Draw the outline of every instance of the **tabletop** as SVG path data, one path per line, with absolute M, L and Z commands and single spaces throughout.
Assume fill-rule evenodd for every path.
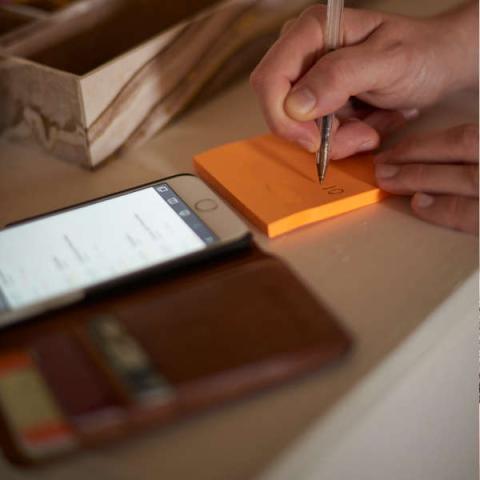
M 477 240 L 471 236 L 427 224 L 413 217 L 406 198 L 392 197 L 378 204 L 304 228 L 271 241 L 252 226 L 255 239 L 262 248 L 281 257 L 319 299 L 334 311 L 355 338 L 356 347 L 350 358 L 337 367 L 240 400 L 163 429 L 156 429 L 96 450 L 75 455 L 36 471 L 17 470 L 0 457 L 0 476 L 3 480 L 32 479 L 119 479 L 154 478 L 212 480 L 256 478 L 267 474 L 280 458 L 304 437 L 310 428 L 327 418 L 371 376 L 377 374 L 376 395 L 387 389 L 404 368 L 413 367 L 417 358 L 450 331 L 452 315 L 457 320 L 472 314 L 477 293 L 475 283 L 478 261 Z M 18 145 L 0 144 L 0 225 L 182 172 L 193 172 L 192 158 L 194 154 L 216 145 L 265 132 L 266 127 L 248 83 L 245 78 L 210 101 L 188 112 L 142 147 L 125 152 L 92 172 Z M 478 119 L 478 92 L 460 92 L 426 111 L 397 136 Z M 382 1 L 382 8 L 392 11 L 428 14 L 455 2 L 411 1 Z M 411 348 L 388 372 L 385 366 L 422 331 L 422 344 Z M 427 322 L 431 327 L 426 334 L 422 329 Z M 365 2 L 376 7 L 381 2 Z

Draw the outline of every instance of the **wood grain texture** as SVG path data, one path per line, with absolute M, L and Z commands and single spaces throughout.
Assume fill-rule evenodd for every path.
M 308 4 L 310 0 L 228 0 L 211 6 L 214 0 L 179 1 L 177 6 L 166 6 L 159 0 L 146 0 L 133 9 L 130 0 L 85 0 L 37 22 L 34 32 L 3 49 L 0 67 L 0 104 L 6 106 L 0 114 L 0 138 L 34 144 L 63 159 L 91 167 L 97 165 L 120 149 L 139 145 L 165 126 L 173 117 L 187 108 L 204 90 L 213 92 L 259 60 L 282 24 Z M 188 5 L 196 15 L 189 19 L 184 18 Z M 153 20 L 146 18 L 163 11 L 165 15 Z M 235 57 L 235 65 L 228 61 Z
M 127 148 L 141 144 L 162 128 L 176 115 L 186 108 L 216 76 L 231 57 L 237 55 L 238 66 L 251 64 L 260 59 L 266 48 L 265 35 L 276 30 L 291 16 L 299 10 L 299 3 L 304 6 L 306 2 L 287 2 L 281 1 L 249 1 L 235 2 L 189 25 L 169 46 L 150 62 L 138 70 L 123 87 L 115 99 L 93 123 L 87 131 L 92 154 L 92 162 L 96 163 L 120 147 Z M 230 70 L 232 75 L 238 74 L 240 68 Z M 227 83 L 231 77 L 224 75 L 223 81 Z M 255 48 L 255 44 L 261 44 L 262 49 Z M 143 101 L 147 96 L 148 102 Z
M 88 127 L 88 136 L 92 154 L 92 160 L 95 164 L 118 149 L 136 130 L 146 119 L 152 116 L 152 110 L 158 102 L 170 95 L 189 74 L 196 63 L 207 53 L 209 48 L 238 16 L 245 7 L 239 3 L 229 8 L 221 9 L 217 13 L 193 22 L 184 28 L 153 58 L 140 67 L 120 88 L 112 102 L 106 106 L 99 116 Z M 93 102 L 97 107 L 103 103 L 101 98 Z M 91 104 L 92 95 L 96 94 L 92 91 L 89 97 Z M 120 63 L 126 63 L 126 59 L 121 59 Z M 92 78 L 93 84 L 98 83 Z M 123 71 L 127 71 L 126 64 Z
M 53 14 L 42 10 L 21 5 L 9 5 L 0 7 L 2 10 L 12 12 L 17 15 L 21 15 L 32 20 L 31 21 L 14 30 L 10 30 L 7 34 L 0 36 L 0 47 L 6 51 L 11 55 L 25 56 L 30 48 L 38 49 L 46 42 L 48 43 L 52 37 L 54 38 L 58 37 L 61 25 L 73 19 L 77 20 L 76 24 L 74 28 L 78 28 L 82 15 L 91 9 L 98 8 L 110 0 L 78 0 L 71 5 L 58 11 Z
M 23 60 L 0 57 L 0 104 L 2 108 L 0 115 L 0 137 L 5 140 L 38 146 L 61 158 L 88 165 L 89 161 L 89 154 L 86 133 L 82 120 L 80 100 L 77 79 L 73 76 L 42 68 Z

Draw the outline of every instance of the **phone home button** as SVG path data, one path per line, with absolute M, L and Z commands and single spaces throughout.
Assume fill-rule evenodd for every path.
M 217 202 L 215 200 L 208 198 L 197 201 L 195 204 L 195 208 L 199 211 L 210 211 L 215 210 L 218 206 Z

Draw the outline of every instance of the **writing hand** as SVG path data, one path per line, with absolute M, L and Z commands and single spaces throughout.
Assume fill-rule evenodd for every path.
M 377 147 L 382 134 L 415 115 L 416 109 L 432 103 L 446 93 L 475 83 L 477 78 L 478 26 L 478 3 L 473 2 L 453 12 L 428 19 L 415 19 L 362 10 L 344 9 L 344 48 L 326 54 L 323 48 L 323 31 L 327 9 L 320 5 L 310 7 L 297 19 L 287 25 L 282 34 L 251 75 L 251 83 L 257 95 L 267 122 L 274 133 L 296 142 L 312 152 L 318 149 L 320 141 L 319 132 L 313 120 L 322 116 L 342 109 L 332 141 L 331 158 L 340 158 Z M 370 106 L 370 110 L 359 115 L 354 111 L 349 113 L 348 100 L 353 97 Z

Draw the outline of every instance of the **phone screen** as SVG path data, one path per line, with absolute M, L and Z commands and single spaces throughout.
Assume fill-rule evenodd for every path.
M 168 183 L 163 182 L 148 187 L 11 227 L 0 233 L 0 312 L 18 309 L 74 291 L 93 286 L 201 250 L 219 239 L 182 199 L 175 192 Z

